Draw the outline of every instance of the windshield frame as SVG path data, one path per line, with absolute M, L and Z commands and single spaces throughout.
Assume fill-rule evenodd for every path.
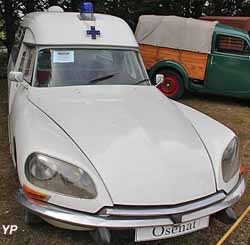
M 38 88 L 42 88 L 44 87 L 39 87 L 35 86 L 36 80 L 36 73 L 38 66 L 38 55 L 41 50 L 52 49 L 57 50 L 68 49 L 66 50 L 76 49 L 94 50 L 93 49 L 99 50 L 97 49 L 104 50 L 109 50 L 128 51 L 132 51 L 136 52 L 138 58 L 138 62 L 142 72 L 145 77 L 145 85 L 141 84 L 135 85 L 137 84 L 132 85 L 126 84 L 117 85 L 113 84 L 107 85 L 102 85 L 105 86 L 152 86 L 152 84 L 144 64 L 139 48 L 133 47 L 112 46 L 104 46 L 88 45 L 84 46 L 80 45 L 74 46 L 75 45 L 70 45 L 64 46 L 66 45 L 59 46 L 47 45 L 45 46 L 37 46 L 36 51 L 36 56 L 35 61 L 31 86 L 34 87 Z M 94 84 L 92 85 L 78 85 L 81 86 L 94 86 L 96 85 Z M 100 86 L 101 85 L 97 85 L 95 86 Z M 50 87 L 46 87 L 44 88 L 49 88 Z

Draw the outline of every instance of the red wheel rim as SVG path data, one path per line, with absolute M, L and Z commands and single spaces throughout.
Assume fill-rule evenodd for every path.
M 158 85 L 158 89 L 163 92 L 166 96 L 171 97 L 169 96 L 174 96 L 177 92 L 179 88 L 179 86 L 178 79 L 173 75 L 165 75 L 164 80 L 164 82 Z

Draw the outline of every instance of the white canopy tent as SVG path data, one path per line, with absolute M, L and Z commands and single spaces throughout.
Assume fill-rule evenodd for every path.
M 173 48 L 174 49 L 184 50 L 202 53 L 211 53 L 211 49 L 213 33 L 217 22 L 211 22 L 193 19 L 174 16 L 165 16 L 145 15 L 140 17 L 138 25 L 137 24 L 136 35 L 137 41 L 141 44 L 146 44 L 161 47 Z

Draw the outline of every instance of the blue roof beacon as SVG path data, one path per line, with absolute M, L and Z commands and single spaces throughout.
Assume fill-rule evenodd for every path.
M 94 13 L 94 7 L 92 3 L 90 2 L 84 2 L 81 7 L 80 10 L 80 19 L 82 20 L 89 21 L 93 21 L 95 20 Z

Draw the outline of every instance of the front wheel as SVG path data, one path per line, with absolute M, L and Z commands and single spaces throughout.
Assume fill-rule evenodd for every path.
M 172 70 L 168 69 L 162 69 L 158 71 L 157 74 L 161 74 L 164 75 L 164 82 L 158 85 L 157 86 L 157 87 L 163 94 L 172 99 L 174 99 L 176 100 L 181 98 L 184 93 L 184 86 L 182 77 L 176 72 Z

